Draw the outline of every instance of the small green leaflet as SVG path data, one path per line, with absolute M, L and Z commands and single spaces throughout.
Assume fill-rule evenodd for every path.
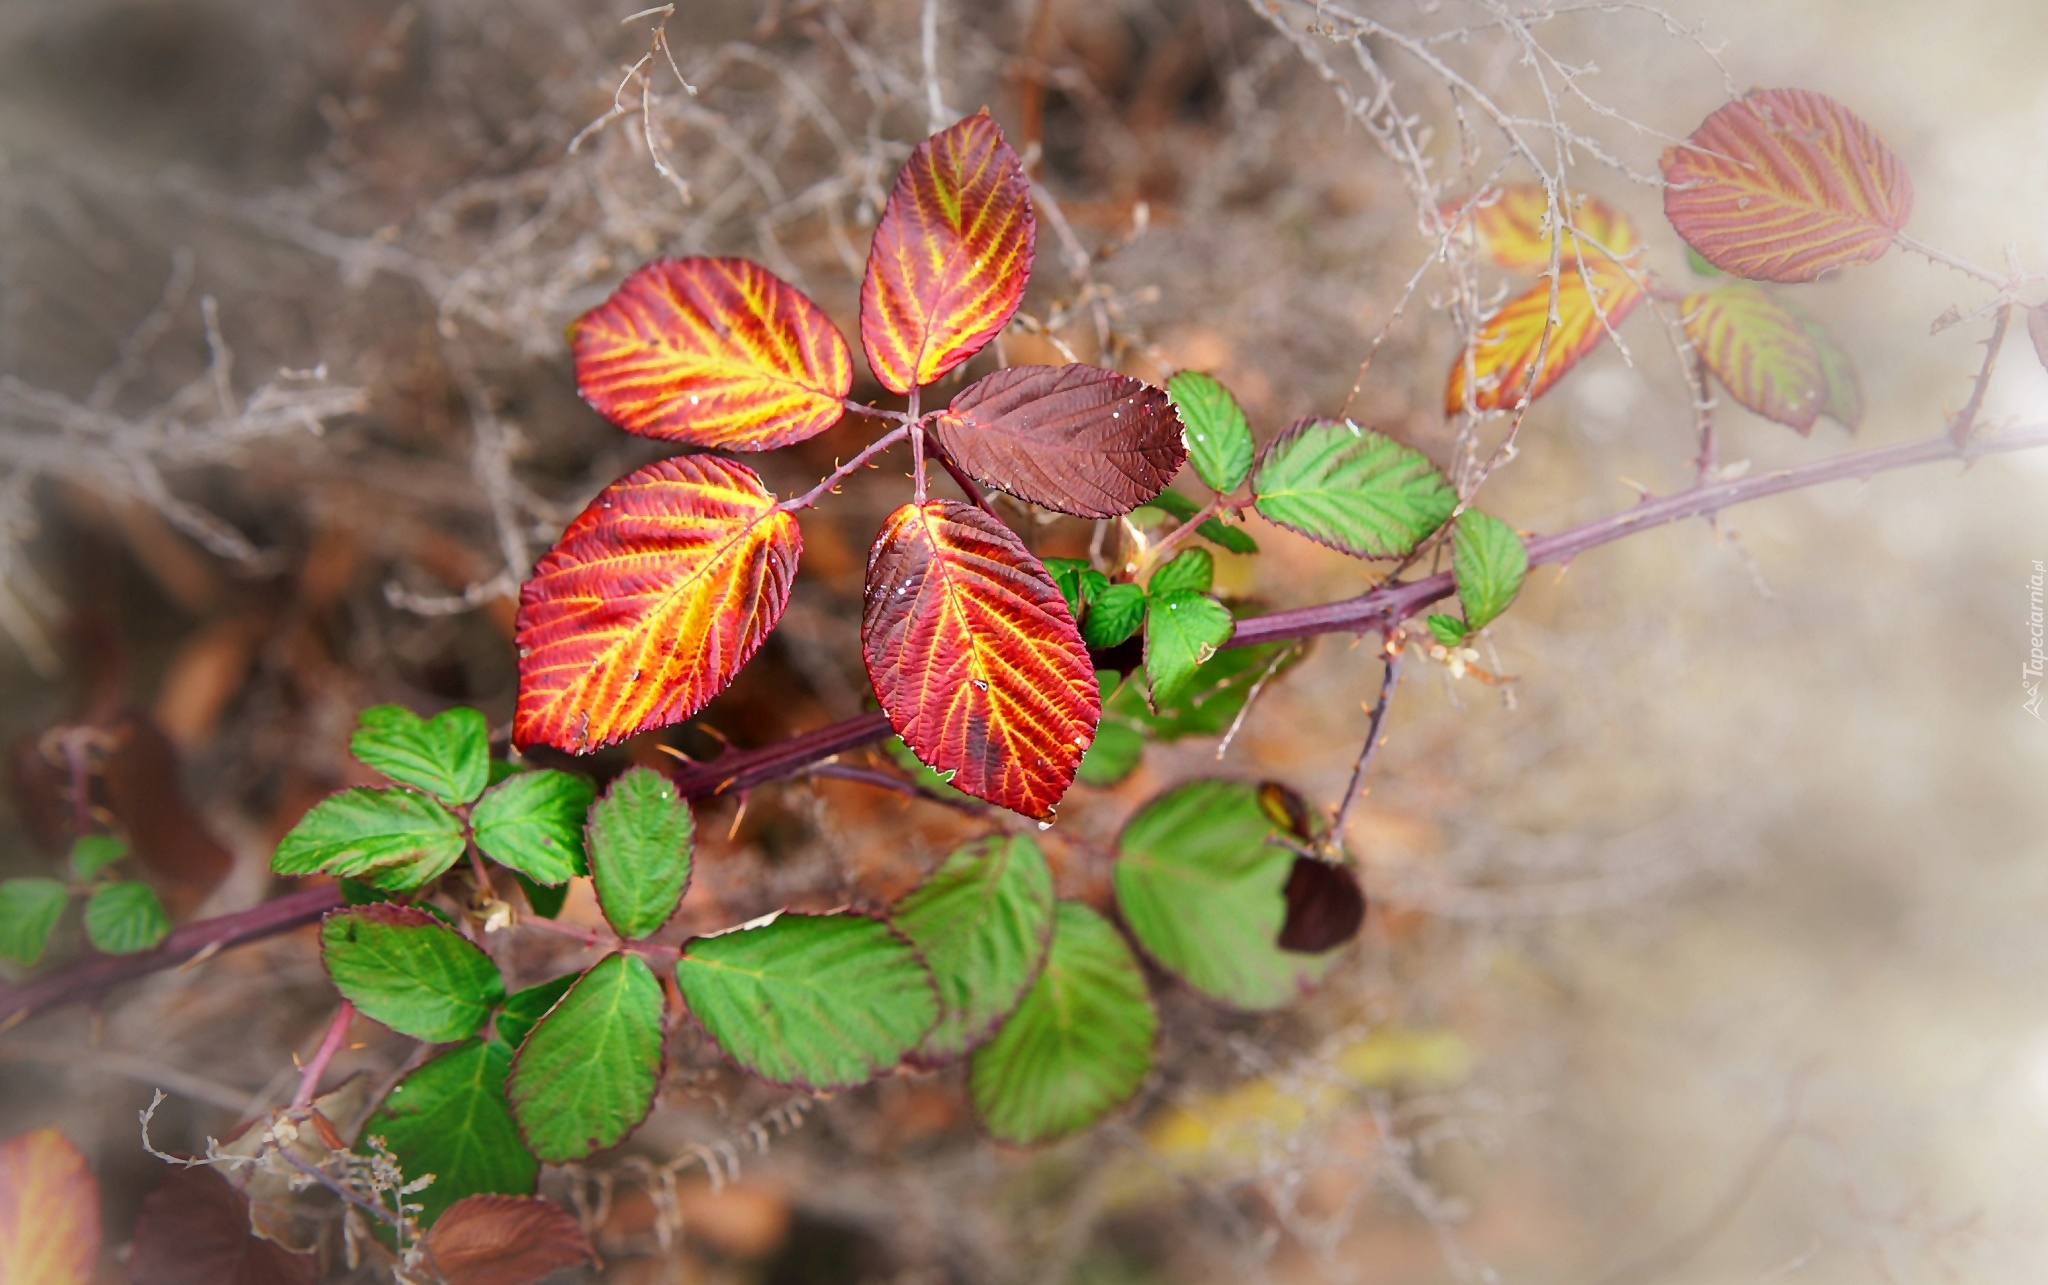
M 1151 802 L 1131 819 L 1120 836 L 1113 876 L 1119 910 L 1140 944 L 1155 960 L 1199 991 L 1245 1010 L 1273 1009 L 1292 1001 L 1326 972 L 1333 955 L 1307 955 L 1279 950 L 1276 942 L 1285 918 L 1284 890 L 1295 856 L 1289 849 L 1266 842 L 1276 825 L 1261 804 L 1259 788 L 1250 782 L 1210 780 L 1183 785 Z
M 622 936 L 630 940 L 645 938 L 667 922 L 685 893 L 691 870 L 692 814 L 670 779 L 647 767 L 633 767 L 614 782 L 603 799 L 590 809 L 587 836 L 595 891 L 607 921 Z
M 1694 274 L 1709 277 L 1718 277 L 1726 275 L 1688 245 L 1686 251 L 1688 267 Z
M 1217 493 L 1228 496 L 1242 484 L 1253 462 L 1254 445 L 1245 414 L 1230 392 L 1213 377 L 1199 372 L 1181 371 L 1170 378 L 1165 389 L 1181 420 L 1190 459 L 1201 479 Z
M 534 1190 L 539 1164 L 522 1140 L 505 1098 L 505 1084 L 512 1065 L 512 1052 L 501 1042 L 470 1039 L 412 1071 L 391 1092 L 360 1132 L 363 1139 L 381 1137 L 396 1157 L 408 1183 L 431 1174 L 435 1181 L 408 1199 L 422 1205 L 421 1223 L 429 1225 L 458 1200 L 480 1193 L 525 1194 Z
M 1124 719 L 1150 739 L 1173 740 L 1190 736 L 1211 736 L 1223 734 L 1244 707 L 1256 682 L 1270 672 L 1278 673 L 1297 661 L 1303 650 L 1294 644 L 1266 644 L 1224 649 L 1201 665 L 1179 698 L 1149 708 L 1140 684 L 1128 683 L 1105 700 L 1104 727 L 1114 719 Z M 1275 664 L 1282 651 L 1287 654 Z
M 817 1090 L 843 1089 L 867 1082 L 899 1062 L 930 1033 L 939 1016 L 939 996 L 929 970 L 909 942 L 883 922 L 853 914 L 818 915 L 782 913 L 769 922 L 691 941 L 676 966 L 677 980 L 687 1005 L 727 1055 L 756 1075 L 776 1083 Z
M 271 862 L 274 872 L 291 876 L 325 873 L 358 879 L 390 892 L 404 892 L 423 885 L 445 873 L 465 851 L 463 822 L 431 797 L 408 790 L 355 788 L 333 795 L 313 807 L 281 842 Z
M 44 952 L 48 939 L 68 901 L 68 892 L 61 882 L 46 878 L 25 878 L 0 882 L 0 956 L 28 966 L 36 963 Z
M 171 931 L 168 915 L 154 890 L 141 882 L 123 881 L 108 884 L 94 892 L 87 902 L 84 914 L 84 925 L 88 939 L 96 949 L 109 954 L 132 954 L 154 948 Z
M 104 834 L 88 834 L 76 839 L 69 855 L 69 863 L 79 880 L 89 881 L 107 867 L 124 858 L 129 853 L 126 843 L 117 837 Z
M 539 770 L 518 774 L 491 788 L 476 805 L 471 816 L 478 848 L 494 860 L 526 875 L 539 885 L 552 886 L 588 872 L 584 844 L 584 822 L 596 792 L 587 778 L 553 770 Z
M 1470 632 L 1465 626 L 1464 622 L 1453 616 L 1441 613 L 1434 613 L 1427 617 L 1426 624 L 1437 641 L 1447 648 L 1461 646 Z
M 381 903 L 330 914 L 321 925 L 322 959 L 338 990 L 365 1015 L 400 1033 L 431 1042 L 449 1042 L 475 1034 L 505 994 L 496 966 L 481 949 L 422 910 Z
M 1135 770 L 1142 758 L 1145 745 L 1144 735 L 1128 722 L 1106 717 L 1098 725 L 1095 739 L 1090 745 L 1077 769 L 1076 780 L 1082 784 L 1098 788 L 1114 786 Z
M 959 1057 L 984 1039 L 1015 1006 L 1042 964 L 1051 935 L 1054 901 L 1052 878 L 1036 840 L 1027 835 L 989 837 L 956 849 L 923 883 L 896 903 L 891 912 L 892 923 L 921 952 L 937 984 L 941 1002 L 940 1020 L 917 1051 L 922 1060 L 941 1061 Z
M 529 907 L 535 915 L 545 919 L 553 919 L 558 917 L 567 899 L 570 887 L 568 883 L 545 887 L 536 883 L 521 871 L 513 870 L 512 874 L 525 896 Z
M 1857 370 L 1852 360 L 1825 326 L 1788 302 L 1781 300 L 1798 321 L 1800 329 L 1812 343 L 1820 360 L 1824 386 L 1824 399 L 1821 412 L 1853 433 L 1859 428 L 1865 411 L 1864 399 Z
M 1208 595 L 1188 590 L 1175 590 L 1153 598 L 1149 606 L 1143 660 L 1154 704 L 1172 705 L 1189 691 L 1199 669 L 1234 632 L 1235 623 L 1228 609 Z
M 1453 541 L 1453 571 L 1468 630 L 1478 631 L 1500 616 L 1515 599 L 1527 575 L 1528 555 L 1522 540 L 1512 528 L 1495 517 L 1470 509 L 1457 518 Z
M 1349 421 L 1303 420 L 1269 444 L 1252 479 L 1256 510 L 1270 521 L 1353 556 L 1377 558 L 1402 557 L 1449 519 L 1457 503 L 1455 491 L 1423 454 Z
M 516 1050 L 535 1026 L 581 977 L 580 973 L 571 972 L 549 981 L 519 991 L 507 997 L 494 1022 L 496 1038 Z
M 590 969 L 528 1034 L 514 1061 L 507 1090 L 522 1136 L 537 1157 L 553 1163 L 578 1159 L 623 1140 L 650 1110 L 661 1066 L 663 1000 L 660 983 L 638 956 L 614 953 Z
M 946 797 L 973 803 L 979 807 L 980 801 L 953 787 L 949 781 L 950 773 L 943 774 L 923 763 L 899 736 L 892 736 L 883 744 L 883 751 L 892 763 L 920 787 Z
M 1203 593 L 1209 592 L 1213 584 L 1214 558 L 1205 550 L 1197 548 L 1185 550 L 1154 571 L 1148 581 L 1147 592 L 1154 597 L 1181 590 Z
M 482 712 L 467 708 L 452 708 L 426 721 L 401 706 L 386 704 L 363 710 L 349 747 L 353 756 L 397 783 L 423 789 L 451 806 L 469 803 L 485 789 L 489 773 L 488 727 Z
M 1081 633 L 1086 646 L 1096 649 L 1106 649 L 1122 643 L 1134 635 L 1143 624 L 1146 610 L 1146 595 L 1144 590 L 1134 584 L 1121 583 L 1110 585 L 1097 594 L 1081 624 Z
M 1079 621 L 1085 609 L 1109 582 L 1108 577 L 1084 560 L 1065 558 L 1045 558 L 1043 565 L 1062 594 L 1073 617 Z
M 1217 518 L 1208 518 L 1196 527 L 1196 534 L 1232 552 L 1242 554 L 1253 554 L 1259 551 L 1256 542 L 1240 528 L 1226 525 Z M 1186 521 L 1200 511 L 1200 506 L 1176 492 L 1170 490 L 1162 492 L 1133 513 L 1134 518 L 1150 509 L 1166 514 L 1181 522 Z
M 1042 971 L 1020 1005 L 992 1039 L 971 1056 L 968 1087 L 977 1113 L 997 1140 L 1026 1145 L 1052 1140 L 1092 1125 L 1128 1101 L 1137 1092 L 1151 1068 L 1158 1022 L 1138 963 L 1115 928 L 1099 914 L 1079 902 L 1059 903 L 1051 947 Z

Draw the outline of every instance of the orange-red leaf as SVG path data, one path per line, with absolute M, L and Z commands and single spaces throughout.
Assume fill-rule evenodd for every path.
M 436 1221 L 425 1239 L 429 1259 L 449 1285 L 530 1285 L 554 1271 L 593 1259 L 595 1254 L 578 1220 L 562 1206 L 534 1196 L 474 1195 L 454 1203 Z
M 1539 184 L 1515 183 L 1484 191 L 1470 202 L 1470 223 L 1483 249 L 1499 266 L 1533 272 L 1547 269 L 1551 260 L 1552 238 L 1546 189 Z M 1592 196 L 1578 197 L 1560 248 L 1560 261 L 1567 266 L 1577 259 L 1626 258 L 1641 246 L 1634 224 L 1624 213 Z M 1445 217 L 1455 217 L 1461 207 L 1455 204 L 1444 209 Z
M 865 272 L 861 300 L 861 336 L 869 363 L 880 383 L 901 394 L 933 381 L 969 358 L 1001 330 L 1021 302 L 1034 254 L 1035 222 L 1022 163 L 985 110 L 926 139 L 903 167 L 877 228 Z
M 1509 302 L 1484 323 L 1469 356 L 1477 376 L 1471 400 L 1477 411 L 1510 410 L 1541 395 L 1600 341 L 1609 327 L 1618 326 L 1643 297 L 1642 289 L 1617 266 L 1604 258 L 1566 267 L 1557 283 L 1557 321 L 1545 346 L 1545 332 L 1550 313 L 1551 284 L 1543 280 Z M 1467 362 L 1462 354 L 1451 369 L 1445 395 L 1445 413 L 1455 415 L 1465 407 Z M 1599 295 L 1587 288 L 1588 277 Z M 1539 352 L 1543 365 L 1535 369 Z
M 656 259 L 632 273 L 605 303 L 581 316 L 572 331 L 578 388 L 589 403 L 623 429 L 650 437 L 735 450 L 766 450 L 806 439 L 832 426 L 840 417 L 853 374 L 846 342 L 822 311 L 799 291 L 758 265 L 738 258 Z
M 1684 143 L 1664 150 L 1665 213 L 1682 237 L 1712 265 L 1737 277 L 1788 283 L 1810 281 L 1833 268 L 1874 260 L 1884 253 L 1911 213 L 1912 187 L 1900 161 L 1868 124 L 1828 96 L 1804 90 L 1757 90 L 1715 111 Z
M 1109 370 L 1080 364 L 1061 366 L 1022 366 L 999 370 L 965 388 L 931 422 L 931 434 L 954 463 L 979 480 L 1034 504 L 1079 516 L 1102 519 L 1126 513 L 1158 495 L 1178 471 L 1187 453 L 1179 420 L 1164 391 Z
M 0 1281 L 56 1285 L 90 1285 L 101 1242 L 99 1192 L 85 1158 L 63 1133 L 53 1128 L 42 1128 L 12 1137 L 0 1145 Z
M 521 683 L 512 736 L 518 745 L 544 744 L 579 754 L 691 716 L 728 684 L 755 652 L 785 607 L 802 544 L 798 527 L 751 470 L 733 461 L 701 454 L 658 461 L 628 475 L 604 490 L 569 527 L 523 587 L 516 625 Z
M 1031 817 L 1047 818 L 1071 783 L 1100 717 L 1100 698 L 1092 666 L 1061 592 L 1013 533 L 975 506 L 948 501 L 903 506 L 888 517 L 869 557 L 862 627 L 863 650 L 871 680 L 889 721 L 920 760 L 951 777 L 954 788 Z
M 1707 367 L 1738 402 L 1760 415 L 1808 434 L 1827 401 L 1828 387 L 1819 352 L 1797 317 L 1759 286 L 1738 282 L 1688 295 L 1681 305 L 1687 337 Z

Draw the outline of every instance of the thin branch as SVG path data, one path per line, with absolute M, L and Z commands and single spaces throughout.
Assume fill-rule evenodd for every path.
M 1377 700 L 1371 710 L 1366 735 L 1341 803 L 1335 814 L 1330 833 L 1330 843 L 1341 850 L 1352 811 L 1363 792 L 1363 786 L 1370 763 L 1383 739 L 1382 730 L 1397 681 L 1402 653 L 1397 635 L 1383 640 L 1383 673 Z
M 881 770 L 829 761 L 813 765 L 806 775 L 854 782 L 892 791 L 911 798 L 978 815 L 988 812 L 991 807 L 957 792 L 951 796 L 941 794 L 905 777 Z
M 295 1109 L 308 1107 L 317 1095 L 318 1087 L 327 1067 L 345 1039 L 348 1028 L 355 1014 L 353 1003 L 344 998 L 315 1054 L 303 1070 L 298 1088 L 290 1105 Z
M 848 478 L 876 456 L 911 435 L 911 425 L 903 424 L 872 443 L 849 461 L 841 465 L 802 496 L 781 502 L 778 507 L 784 511 L 797 511 L 813 506 L 826 494 L 836 490 Z
M 1986 351 L 1970 395 L 1962 409 L 1951 419 L 1948 429 L 1949 438 L 1959 448 L 1964 447 L 1976 427 L 1993 372 L 2006 335 L 2013 307 L 2009 303 L 1999 308 L 1992 332 L 1985 344 Z

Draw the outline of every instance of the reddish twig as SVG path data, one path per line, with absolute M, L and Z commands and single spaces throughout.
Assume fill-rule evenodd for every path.
M 355 1014 L 352 1002 L 344 999 L 311 1060 L 304 1066 L 298 1088 L 291 1103 L 293 1109 L 305 1108 L 311 1104 L 317 1095 L 317 1089 L 327 1067 L 345 1039 L 347 1030 Z
M 2008 303 L 1998 310 L 1992 333 L 1986 342 L 1985 356 L 1965 405 L 1951 420 L 1948 429 L 1949 438 L 1959 449 L 1967 443 L 1976 426 L 1994 369 L 1997 358 L 2003 345 L 2012 311 L 2012 305 Z
M 809 491 L 800 496 L 782 502 L 777 506 L 784 511 L 796 511 L 813 506 L 826 494 L 833 491 L 855 472 L 876 456 L 911 435 L 911 426 L 905 422 L 865 448 L 850 460 L 836 468 Z
M 1382 731 L 1397 680 L 1402 652 L 1396 636 L 1384 640 L 1382 679 L 1377 700 L 1370 712 L 1366 737 L 1340 805 L 1335 814 L 1330 833 L 1330 845 L 1341 853 L 1351 813 L 1362 794 L 1368 768 L 1382 739 Z

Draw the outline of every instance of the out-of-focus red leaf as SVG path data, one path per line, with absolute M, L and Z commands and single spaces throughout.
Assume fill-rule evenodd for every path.
M 1737 277 L 1786 283 L 1812 281 L 1827 270 L 1880 258 L 1909 218 L 1914 193 L 1901 161 L 1866 122 L 1826 95 L 1798 89 L 1756 90 L 1712 113 L 1685 142 L 1664 150 L 1665 213 L 1682 237 L 1712 265 Z
M 904 165 L 875 232 L 861 290 L 861 336 L 869 364 L 880 382 L 899 394 L 932 382 L 972 356 L 1003 328 L 1022 299 L 1034 254 L 1035 226 L 1027 182 L 1019 158 L 985 110 L 927 138 Z
M 623 429 L 646 436 L 733 450 L 765 450 L 804 440 L 831 427 L 840 418 L 852 376 L 850 349 L 825 314 L 802 293 L 758 265 L 738 258 L 656 259 L 632 273 L 605 303 L 584 314 L 572 328 L 578 387 L 590 404 Z
M 1484 323 L 1471 351 L 1471 363 L 1477 376 L 1471 403 L 1479 411 L 1514 410 L 1526 396 L 1531 400 L 1540 396 L 1601 341 L 1609 327 L 1618 327 L 1644 296 L 1642 288 L 1612 261 L 1600 259 L 1564 267 L 1556 288 L 1557 324 L 1544 339 L 1550 315 L 1551 284 L 1542 280 L 1508 303 Z M 1462 354 L 1450 370 L 1445 396 L 1445 413 L 1452 416 L 1464 409 L 1467 361 Z M 1597 300 L 1587 280 L 1599 291 Z M 1535 368 L 1540 353 L 1543 365 Z
M 0 1282 L 40 1285 L 90 1285 L 101 1243 L 99 1190 L 84 1157 L 60 1130 L 43 1127 L 0 1142 Z
M 608 486 L 568 528 L 522 588 L 517 627 L 520 687 L 512 734 L 520 746 L 543 744 L 573 753 L 586 753 L 639 732 L 688 718 L 725 687 L 754 654 L 786 606 L 802 543 L 797 524 L 746 466 L 702 454 L 657 461 Z
M 1355 938 L 1363 922 L 1367 904 L 1356 874 L 1346 865 L 1297 854 L 1285 887 L 1286 915 L 1276 943 L 1284 950 L 1318 955 Z
M 1100 700 L 1092 665 L 1065 602 L 1054 582 L 1011 531 L 976 507 L 946 500 L 901 507 L 887 519 L 869 557 L 862 627 L 863 651 L 872 683 L 890 722 L 921 761 L 950 776 L 954 788 L 1034 818 L 1047 818 L 1070 785 L 1100 717 Z
M 173 885 L 167 889 L 174 913 L 189 910 L 224 878 L 234 865 L 232 855 L 215 837 L 184 794 L 177 749 L 146 715 L 135 715 L 115 733 L 117 745 L 104 764 L 103 773 L 108 805 L 127 833 L 132 848 L 143 865 Z
M 314 1255 L 293 1253 L 283 1246 L 252 1233 L 248 1200 L 223 1176 L 211 1167 L 171 1168 L 143 1204 L 135 1226 L 128 1275 L 133 1285 L 312 1285 L 319 1275 Z
M 1443 211 L 1447 219 L 1467 211 L 1474 232 L 1486 254 L 1502 267 L 1534 272 L 1547 269 L 1551 261 L 1553 230 L 1548 224 L 1549 196 L 1541 184 L 1515 183 L 1486 191 L 1469 201 L 1449 204 Z M 1560 263 L 1568 265 L 1577 259 L 1626 258 L 1640 247 L 1640 240 L 1632 221 L 1624 213 L 1590 195 L 1576 199 L 1559 247 Z
M 464 1198 L 448 1208 L 429 1230 L 425 1243 L 432 1263 L 450 1285 L 527 1285 L 554 1271 L 596 1258 L 582 1226 L 567 1210 L 543 1198 L 501 1195 L 477 1195 Z
M 1034 504 L 1083 517 L 1104 518 L 1120 515 L 1153 498 L 1169 483 L 1187 457 L 1181 425 L 1164 391 L 1112 371 L 1080 364 L 1061 366 L 1021 366 L 1000 370 L 964 388 L 931 423 L 931 434 L 948 456 L 974 478 Z

